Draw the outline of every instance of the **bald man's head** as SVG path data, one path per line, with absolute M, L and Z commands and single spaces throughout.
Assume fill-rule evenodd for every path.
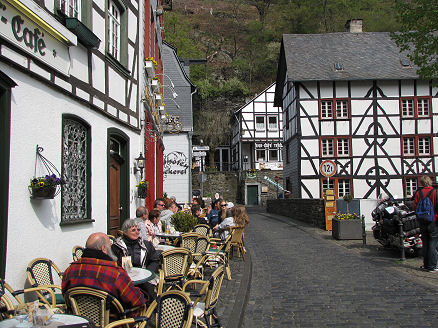
M 109 238 L 106 234 L 101 232 L 97 232 L 90 235 L 86 243 L 86 248 L 91 249 L 98 250 L 104 253 L 110 257 L 115 261 L 117 261 L 117 258 L 113 252 L 111 248 L 111 242 Z

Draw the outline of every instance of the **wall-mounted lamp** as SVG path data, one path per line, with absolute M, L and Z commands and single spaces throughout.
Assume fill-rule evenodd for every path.
M 135 158 L 136 164 L 133 169 L 134 174 L 136 174 L 139 170 L 140 172 L 141 180 L 143 180 L 143 170 L 145 167 L 145 159 L 141 151 L 139 157 Z
M 163 73 L 157 73 L 156 76 L 161 75 L 164 77 L 167 77 L 169 80 L 173 89 L 175 86 L 172 80 L 167 74 Z
M 172 93 L 172 95 L 174 99 L 178 97 L 178 95 L 173 87 L 169 85 L 163 85 L 163 87 L 169 87 L 167 88 L 171 89 Z

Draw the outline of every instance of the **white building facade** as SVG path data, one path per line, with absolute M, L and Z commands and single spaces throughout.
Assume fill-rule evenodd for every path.
M 424 174 L 436 179 L 438 160 L 437 149 L 438 109 L 437 88 L 429 81 L 423 81 L 418 78 L 415 67 L 402 55 L 388 33 L 347 33 L 338 33 L 302 35 L 284 35 L 280 56 L 275 103 L 283 107 L 283 135 L 284 187 L 299 198 L 322 198 L 324 189 L 334 189 L 338 198 L 350 193 L 356 198 L 376 199 L 382 193 L 401 198 L 410 198 L 419 186 L 419 178 Z M 338 169 L 329 180 L 320 173 L 320 165 L 327 160 L 333 161 Z
M 2 138 L 0 172 L 3 182 L 0 193 L 1 211 L 0 276 L 15 288 L 23 288 L 26 278 L 26 266 L 33 258 L 42 257 L 51 258 L 63 271 L 72 260 L 71 252 L 73 245 L 83 245 L 91 232 L 114 233 L 125 219 L 133 216 L 141 200 L 135 196 L 140 173 L 133 174 L 135 159 L 144 148 L 141 120 L 143 116 L 143 106 L 140 102 L 141 91 L 139 87 L 144 85 L 142 53 L 139 49 L 142 2 L 137 0 L 125 1 L 114 0 L 102 1 L 45 1 L 44 7 L 31 0 L 0 1 L 2 24 L 0 28 L 0 71 Z M 30 198 L 29 184 L 31 179 L 59 172 L 67 182 L 53 199 Z M 37 154 L 37 146 L 42 148 L 39 152 L 58 169 L 48 171 Z

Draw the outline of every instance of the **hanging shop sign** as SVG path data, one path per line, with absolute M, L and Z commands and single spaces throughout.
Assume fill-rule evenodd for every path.
M 0 36 L 13 44 L 32 56 L 65 75 L 69 75 L 70 63 L 68 44 L 76 42 L 75 38 L 71 41 L 36 14 L 29 10 L 26 11 L 22 8 L 28 8 L 22 5 L 21 11 L 5 1 L 0 1 Z M 22 10 L 28 14 L 23 14 Z M 38 21 L 38 25 L 35 21 Z

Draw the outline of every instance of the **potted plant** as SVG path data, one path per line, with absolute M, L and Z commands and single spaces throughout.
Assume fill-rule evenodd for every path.
M 339 240 L 354 239 L 362 239 L 362 223 L 360 217 L 355 213 L 336 213 L 332 221 L 332 237 Z
M 53 199 L 59 192 L 59 186 L 63 183 L 63 179 L 59 178 L 54 174 L 50 175 L 47 175 L 43 177 L 34 178 L 30 180 L 30 183 L 28 187 L 32 199 Z
M 155 77 L 155 68 L 156 68 L 158 64 L 157 63 L 153 57 L 147 57 L 145 60 L 145 68 L 147 72 L 149 78 Z
M 148 183 L 147 181 L 141 180 L 137 185 L 137 197 L 140 198 L 146 198 L 147 195 Z
M 171 219 L 171 223 L 174 227 L 176 231 L 183 232 L 191 232 L 194 227 L 194 226 L 198 224 L 198 221 L 196 217 L 187 212 L 180 211 L 172 215 Z

